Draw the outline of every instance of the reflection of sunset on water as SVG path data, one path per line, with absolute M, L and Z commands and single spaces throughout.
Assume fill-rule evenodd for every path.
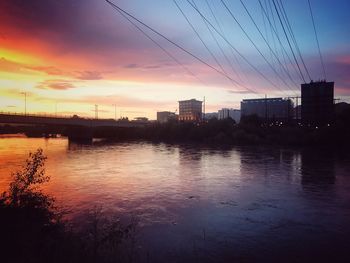
M 0 140 L 1 173 L 0 190 L 6 190 L 12 172 L 20 168 L 29 153 L 40 147 L 48 157 L 45 168 L 47 173 L 51 178 L 50 182 L 44 186 L 44 191 L 49 193 L 57 199 L 58 203 L 74 213 L 88 209 L 96 205 L 101 205 L 111 211 L 143 213 L 149 216 L 148 220 L 159 220 L 153 217 L 160 213 L 165 217 L 173 215 L 173 210 L 184 208 L 191 204 L 188 200 L 197 199 L 204 203 L 239 202 L 245 203 L 252 198 L 252 194 L 280 196 L 288 199 L 292 193 L 290 183 L 295 187 L 303 182 L 300 174 L 305 168 L 299 153 L 290 151 L 282 152 L 277 150 L 270 153 L 260 152 L 253 148 L 244 150 L 235 149 L 231 150 L 199 149 L 190 146 L 172 147 L 162 144 L 133 143 L 105 144 L 101 142 L 96 142 L 92 145 L 79 145 L 69 142 L 65 139 L 52 139 L 4 138 Z M 274 187 L 267 192 L 269 181 Z M 278 174 L 285 174 L 287 177 L 274 177 Z M 335 191 L 334 184 L 328 186 Z M 297 205 L 301 200 L 290 204 Z
M 350 214 L 337 200 L 349 200 L 350 179 L 346 172 L 349 164 L 335 154 L 322 151 L 305 151 L 252 147 L 239 147 L 222 149 L 217 147 L 200 147 L 193 145 L 175 145 L 143 143 L 106 143 L 102 141 L 95 141 L 90 145 L 81 145 L 69 142 L 63 138 L 56 139 L 7 137 L 0 139 L 0 192 L 7 189 L 11 172 L 21 168 L 30 151 L 34 151 L 39 147 L 43 149 L 48 158 L 45 166 L 46 174 L 52 178 L 42 189 L 56 199 L 58 207 L 66 212 L 64 217 L 77 223 L 85 221 L 84 215 L 97 207 L 101 207 L 104 213 L 124 217 L 135 215 L 140 221 L 144 246 L 150 249 L 187 249 L 185 245 L 191 243 L 190 239 L 203 232 L 210 238 L 211 249 L 217 250 L 226 239 L 232 240 L 230 244 L 240 251 L 250 245 L 256 247 L 264 240 L 288 239 L 280 242 L 294 242 L 302 236 L 304 240 L 312 240 L 316 234 L 328 238 L 336 237 L 343 238 L 344 225 L 348 222 Z M 323 165 L 316 169 L 314 160 L 323 160 Z M 160 244 L 154 236 L 163 237 L 168 242 Z M 271 254 L 274 250 L 274 244 L 268 244 L 266 248 Z M 237 244 L 246 244 L 240 248 Z M 316 221 L 321 225 L 314 226 Z M 310 159 L 310 154 L 316 157 Z

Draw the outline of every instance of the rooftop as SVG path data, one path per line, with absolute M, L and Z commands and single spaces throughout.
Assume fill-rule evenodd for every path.
M 186 102 L 190 101 L 197 102 L 203 102 L 195 99 L 190 99 L 188 100 L 181 100 L 177 102 Z
M 258 102 L 273 101 L 285 101 L 285 99 L 281 98 L 263 98 L 259 99 L 243 99 L 243 102 Z

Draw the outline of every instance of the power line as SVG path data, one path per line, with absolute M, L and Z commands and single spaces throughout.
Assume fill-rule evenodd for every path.
M 261 9 L 263 23 L 265 36 L 268 42 L 270 42 L 269 35 L 267 28 L 266 21 L 265 21 L 266 19 L 264 15 L 262 10 Z M 271 60 L 275 65 L 275 61 L 276 61 L 273 56 L 271 50 L 270 52 L 270 56 Z M 276 54 L 278 54 L 275 43 L 275 41 L 273 42 L 274 46 L 275 51 L 276 49 Z M 265 1 L 265 7 L 266 5 L 266 0 Z M 272 36 L 273 40 L 275 39 Z M 271 33 L 272 35 L 272 32 Z
M 227 73 L 224 68 L 223 68 L 221 64 L 213 53 L 206 44 L 198 32 L 195 28 L 194 26 L 190 21 L 186 15 L 178 4 L 176 0 L 173 0 L 174 3 L 182 15 L 190 26 L 197 36 L 203 45 L 211 56 L 215 61 L 220 68 L 222 72 L 226 74 L 227 76 Z M 237 85 L 235 82 L 231 81 L 232 84 Z
M 220 24 L 215 14 L 208 1 L 209 0 L 205 0 L 210 11 L 221 33 L 226 37 L 225 33 Z M 238 60 L 236 56 L 233 51 L 232 47 L 228 46 L 230 47 L 230 51 L 232 55 L 234 60 L 242 72 L 245 78 L 248 80 L 248 78 L 245 73 L 241 66 L 241 65 Z M 243 81 L 238 71 L 235 70 L 230 60 L 229 59 L 230 65 L 232 69 L 240 80 L 242 83 Z M 203 20 L 205 21 L 204 18 Z
M 269 20 L 269 15 L 266 16 L 267 19 L 269 23 L 270 27 L 270 31 L 274 46 L 275 50 L 276 50 L 276 54 L 280 54 L 279 53 L 280 50 L 277 49 L 276 44 L 275 37 L 273 33 L 275 32 L 273 31 L 276 26 L 275 19 L 272 13 L 272 17 L 274 24 L 274 28 L 273 27 Z M 285 51 L 283 45 L 282 46 L 281 51 L 282 57 L 284 61 L 285 65 L 287 65 L 283 51 Z M 270 1 L 264 0 L 264 2 L 266 10 L 268 9 L 268 5 L 267 3 L 268 1 L 270 8 L 271 6 L 271 5 Z M 264 10 L 261 5 L 261 9 L 264 16 L 265 13 L 265 10 Z M 291 64 L 294 66 L 294 65 L 292 62 Z M 259 1 L 260 3 L 260 0 Z M 288 67 L 287 68 L 288 70 Z
M 310 76 L 308 68 L 307 69 L 306 64 L 301 53 L 299 46 L 293 31 L 288 17 L 286 12 L 282 1 L 280 0 L 276 0 L 277 4 L 278 7 L 282 15 L 283 20 L 287 27 L 287 29 L 290 35 L 294 45 L 298 53 L 299 57 L 302 62 L 304 69 L 308 76 L 311 81 L 311 76 Z
M 227 74 L 227 73 L 220 62 L 219 61 L 214 54 L 205 43 L 205 42 L 202 38 L 199 33 L 195 28 L 193 24 L 191 23 L 189 19 L 185 14 L 182 9 L 175 0 L 173 0 L 177 7 L 185 18 L 188 23 L 206 48 L 207 50 L 211 55 L 224 73 Z M 222 48 L 217 39 L 208 25 L 207 21 L 202 18 L 204 17 L 201 17 L 208 31 L 223 55 L 228 63 L 230 64 L 231 68 L 236 74 L 242 83 L 243 82 L 233 67 L 232 64 L 226 55 Z M 237 82 L 240 86 L 249 91 L 253 91 L 254 93 L 258 93 L 258 92 L 250 88 L 249 88 L 244 84 L 236 81 L 232 83 L 234 84 L 235 86 Z M 192 0 L 193 5 L 198 9 L 198 7 L 195 2 L 195 0 Z
M 291 51 L 296 64 L 298 68 L 300 74 L 304 82 L 305 83 L 306 83 L 305 79 L 298 62 L 295 55 L 294 51 L 292 47 L 289 39 L 287 34 L 283 23 L 280 15 L 277 8 L 274 0 L 272 0 L 273 3 L 277 14 L 281 25 L 285 36 L 286 38 Z
M 288 30 L 292 38 L 292 40 L 300 58 L 300 59 L 302 62 L 304 69 L 308 76 L 310 80 L 312 79 L 309 73 L 309 71 L 304 60 L 302 55 L 298 44 L 293 31 L 287 15 L 283 4 L 281 0 L 276 0 L 276 1 L 281 13 L 282 13 L 282 17 L 284 20 L 287 26 L 287 30 Z
M 263 53 L 260 50 L 251 38 L 243 27 L 231 11 L 223 0 L 221 0 L 222 3 L 231 16 L 238 25 L 245 35 L 255 48 L 265 61 L 273 71 L 279 78 L 287 87 L 290 87 L 288 83 L 284 80 L 272 65 L 267 59 Z M 285 91 L 283 90 L 278 86 L 278 90 L 279 89 L 283 92 Z
M 231 44 L 223 34 L 219 32 L 207 18 L 188 0 L 186 0 L 192 7 L 193 8 L 197 11 L 199 15 L 205 19 L 210 26 L 212 28 L 213 28 L 216 33 L 233 49 L 246 63 L 250 66 L 263 78 L 273 86 L 277 88 L 279 88 L 269 79 L 257 68 L 240 52 Z
M 215 42 L 217 46 L 220 50 L 226 61 L 230 66 L 232 70 L 237 76 L 240 80 L 241 81 L 242 81 L 233 67 L 231 62 L 226 55 L 217 39 L 210 28 L 205 20 L 201 17 L 201 18 L 210 34 L 212 38 Z M 193 4 L 198 8 L 198 7 L 195 2 L 195 0 L 192 0 Z M 246 86 L 244 85 L 240 85 L 244 87 Z M 208 5 L 208 2 L 207 3 Z
M 262 4 L 260 0 L 258 0 L 259 2 L 259 4 L 269 23 L 271 29 L 274 33 L 276 37 L 281 48 L 281 52 L 284 60 L 285 60 L 285 55 L 287 57 L 289 62 L 292 66 L 296 73 L 296 74 L 300 76 L 301 81 L 305 81 L 302 74 L 301 73 L 292 61 L 282 42 L 278 32 L 276 23 L 274 15 L 271 4 L 271 1 L 268 1 L 269 6 L 269 10 L 267 10 L 267 5 L 266 7 L 266 11 Z M 269 11 L 271 12 L 271 16 L 273 21 L 273 25 L 272 23 L 268 13 Z
M 290 74 L 285 68 L 276 54 L 272 49 L 270 45 L 262 33 L 255 21 L 251 14 L 242 0 L 240 0 L 240 1 L 248 15 L 257 30 L 268 47 L 270 51 L 277 60 L 279 64 L 283 70 L 287 75 L 293 84 L 298 87 L 298 86 L 292 78 Z
M 308 3 L 311 16 L 312 20 L 313 27 L 318 48 L 319 55 L 323 71 L 324 77 L 326 80 L 326 74 L 325 67 L 322 54 L 321 51 L 318 38 L 317 32 L 314 19 L 313 13 L 310 0 L 308 0 Z
M 191 71 L 184 65 L 162 46 L 157 42 L 136 24 L 126 16 L 126 15 L 116 8 L 112 6 L 112 8 L 113 8 L 117 11 L 136 28 L 150 40 L 162 50 L 172 59 L 178 64 L 182 67 L 185 68 L 183 69 L 202 83 L 202 84 L 207 85 L 201 80 Z
M 204 64 L 215 71 L 221 75 L 222 75 L 232 81 L 236 82 L 235 80 L 228 76 L 226 74 L 212 66 L 206 62 L 202 59 L 195 55 L 190 52 L 183 47 L 171 40 L 156 30 L 146 24 L 131 14 L 121 8 L 120 7 L 109 0 L 105 0 L 106 2 L 120 11 L 129 17 L 130 17 L 153 32 L 178 48 L 187 54 L 191 56 L 197 60 Z M 254 93 L 256 93 L 254 91 L 250 90 L 248 90 Z
M 276 43 L 275 34 L 274 36 L 273 28 L 269 24 L 270 31 L 268 31 L 267 26 L 265 20 L 267 19 L 264 14 L 264 11 L 261 7 L 261 11 L 264 23 L 266 35 L 266 37 L 269 43 L 271 43 L 269 40 L 269 33 L 270 33 L 273 45 L 273 47 L 277 56 L 278 57 L 280 58 L 283 63 L 282 63 L 285 67 L 289 74 L 290 72 L 290 70 L 286 61 L 282 48 L 278 49 Z M 268 8 L 267 1 L 265 0 L 264 1 L 264 5 L 267 10 Z M 276 59 L 273 59 L 272 51 L 271 54 L 271 59 L 277 64 Z M 283 72 L 281 65 L 280 66 L 280 71 Z M 299 85 L 297 85 L 298 87 L 299 90 Z M 292 64 L 293 66 L 295 65 L 293 64 Z M 291 76 L 293 75 L 291 74 L 290 74 Z
M 279 57 L 281 52 L 281 55 L 285 66 L 289 73 L 288 63 L 287 65 L 287 63 L 284 55 L 283 50 L 279 50 L 277 47 L 275 38 L 274 34 L 273 29 L 270 24 L 270 33 L 272 40 L 274 49 L 277 56 Z M 265 32 L 268 43 L 269 41 L 269 31 L 268 33 L 266 22 L 265 23 L 266 18 L 264 14 L 264 11 L 261 7 L 261 11 L 264 24 Z M 276 63 L 276 59 L 273 56 L 272 52 L 270 52 L 271 60 L 275 63 Z M 264 4 L 266 9 L 268 9 L 267 1 L 265 0 L 264 0 Z M 281 66 L 279 66 L 281 72 L 283 72 L 283 70 Z M 294 66 L 294 65 L 292 62 L 291 64 Z M 274 21 L 274 16 L 273 19 Z M 270 2 L 269 3 L 270 5 Z M 275 21 L 274 22 L 275 24 Z

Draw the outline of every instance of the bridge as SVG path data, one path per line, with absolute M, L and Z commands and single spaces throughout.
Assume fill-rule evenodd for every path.
M 50 133 L 63 134 L 67 135 L 71 139 L 86 139 L 90 140 L 98 134 L 102 134 L 107 131 L 110 135 L 112 129 L 121 128 L 127 128 L 144 127 L 150 124 L 148 121 L 131 121 L 125 120 L 103 119 L 82 118 L 75 115 L 72 117 L 67 117 L 47 115 L 27 114 L 4 113 L 0 113 L 0 125 L 6 125 L 29 126 L 40 127 L 39 129 L 28 132 L 40 137 L 43 135 L 47 136 Z
M 84 118 L 76 116 L 71 117 L 67 117 L 46 115 L 28 114 L 4 113 L 0 113 L 0 123 L 7 124 L 16 124 L 39 125 L 46 125 L 69 126 L 96 127 L 140 127 L 147 126 L 148 122 L 135 121 L 131 121 L 108 119 L 100 119 Z

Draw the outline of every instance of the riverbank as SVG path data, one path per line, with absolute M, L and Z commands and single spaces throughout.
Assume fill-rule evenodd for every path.
M 267 124 L 258 119 L 253 116 L 244 119 L 237 125 L 232 119 L 220 120 L 214 119 L 201 123 L 191 123 L 171 121 L 167 123 L 153 123 L 143 127 L 113 127 L 77 128 L 76 135 L 78 141 L 84 139 L 84 142 L 89 142 L 94 138 L 98 138 L 110 141 L 116 141 L 120 142 L 135 141 L 161 142 L 170 143 L 190 143 L 212 145 L 262 145 L 304 147 L 302 146 L 323 147 L 348 147 L 350 143 L 350 113 L 346 112 L 338 116 L 333 124 L 326 125 L 321 127 L 307 127 L 300 125 L 275 122 Z M 63 136 L 68 136 L 62 127 L 56 131 L 52 126 L 50 131 L 46 126 L 0 126 L 0 134 L 8 133 L 12 134 L 19 133 L 23 133 L 30 137 L 54 137 L 60 134 Z M 75 138 L 75 134 L 71 134 L 70 138 Z
M 211 145 L 255 145 L 278 146 L 292 146 L 299 147 L 308 146 L 331 147 L 346 147 L 350 145 L 350 128 L 344 125 L 335 125 L 317 128 L 296 127 L 277 125 L 265 127 L 259 124 L 236 124 L 230 120 L 214 120 L 207 123 L 198 125 L 191 123 L 178 123 L 156 124 L 152 126 L 143 128 L 135 128 L 126 130 L 120 129 L 101 129 L 96 131 L 96 137 L 103 138 L 113 141 L 140 140 L 154 142 L 177 143 L 191 143 Z

